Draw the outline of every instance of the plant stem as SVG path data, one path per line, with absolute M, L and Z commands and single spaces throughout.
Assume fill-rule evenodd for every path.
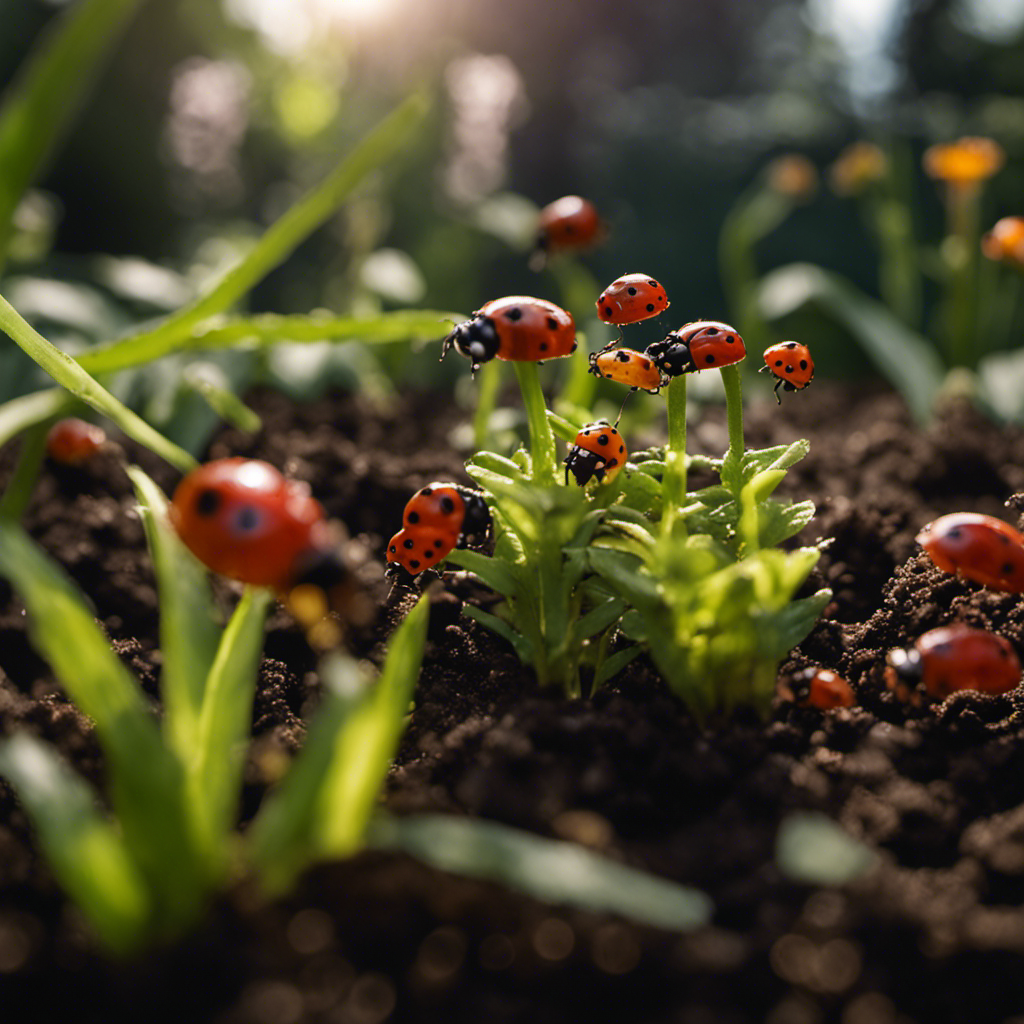
M 554 482 L 556 475 L 555 441 L 547 416 L 547 410 L 535 362 L 513 362 L 522 394 L 530 437 L 530 451 L 532 462 L 532 475 L 534 482 L 546 485 Z
M 742 388 L 742 380 L 739 362 L 724 367 L 720 370 L 725 391 L 729 440 L 728 460 L 738 462 L 742 458 L 745 448 L 743 421 Z
M 948 236 L 943 246 L 947 259 L 949 278 L 946 305 L 946 333 L 950 366 L 977 366 L 978 353 L 974 345 L 974 325 L 976 304 L 978 228 L 980 191 L 976 188 L 955 188 L 949 185 L 947 198 Z
M 0 516 L 10 519 L 19 520 L 27 507 L 45 452 L 49 421 L 29 427 L 21 436 L 21 446 L 16 465 L 0 500 Z
M 687 376 L 683 374 L 672 379 L 666 389 L 666 398 L 668 437 L 665 455 L 665 472 L 663 482 L 663 504 L 662 524 L 663 532 L 668 535 L 676 531 L 685 537 L 685 526 L 682 521 L 677 519 L 679 509 L 685 503 L 687 487 L 686 420 Z
M 490 421 L 496 407 L 502 379 L 501 364 L 495 359 L 484 364 L 480 369 L 476 409 L 473 420 L 474 444 L 477 451 L 491 450 L 491 436 Z

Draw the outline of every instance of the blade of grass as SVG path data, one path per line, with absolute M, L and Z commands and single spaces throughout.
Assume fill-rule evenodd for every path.
M 428 98 L 423 92 L 415 92 L 382 120 L 321 182 L 314 186 L 266 231 L 252 250 L 237 264 L 225 273 L 209 291 L 153 328 L 89 353 L 85 364 L 94 372 L 106 372 L 148 362 L 174 351 L 204 321 L 230 308 L 270 271 L 283 262 L 305 239 L 326 222 L 369 174 L 401 151 L 430 108 Z
M 224 865 L 226 835 L 233 828 L 249 736 L 257 673 L 263 645 L 265 617 L 274 597 L 268 589 L 247 587 L 223 635 L 207 680 L 198 727 L 198 744 L 186 766 L 186 798 L 189 812 L 198 828 L 204 854 L 213 868 Z
M 111 420 L 129 436 L 182 471 L 187 472 L 197 467 L 197 462 L 192 456 L 168 440 L 119 401 L 87 373 L 76 361 L 53 345 L 32 328 L 4 298 L 0 295 L 0 328 L 64 389 Z
M 378 848 L 401 850 L 440 870 L 498 882 L 545 902 L 571 905 L 595 911 L 614 913 L 651 926 L 680 932 L 697 928 L 709 923 L 714 905 L 705 893 L 611 861 L 574 844 L 547 839 L 489 821 L 423 814 L 400 819 L 388 818 L 375 821 L 369 834 L 369 844 Z
M 17 462 L 0 500 L 0 517 L 16 520 L 20 519 L 28 505 L 45 454 L 48 426 L 45 422 L 30 427 L 23 432 Z
M 42 847 L 60 884 L 81 909 L 100 939 L 114 952 L 125 954 L 143 938 L 151 910 L 146 890 L 120 835 L 96 808 L 91 790 L 80 776 L 67 767 L 52 748 L 28 735 L 20 733 L 0 743 L 0 773 L 8 779 L 31 818 Z
M 186 549 L 167 520 L 167 499 L 157 485 L 138 466 L 129 466 L 127 471 L 136 493 L 158 584 L 160 619 L 160 647 L 162 654 L 161 692 L 164 706 L 163 730 L 169 744 L 184 764 L 192 757 L 199 744 L 199 722 L 207 679 L 216 656 L 220 632 L 216 626 L 217 616 L 206 571 Z
M 142 690 L 114 652 L 96 624 L 80 593 L 57 565 L 45 556 L 17 524 L 0 521 L 0 573 L 8 578 L 28 610 L 30 637 L 76 704 L 92 719 L 108 762 L 111 798 L 128 846 L 159 903 L 157 914 L 170 931 L 185 924 L 197 913 L 202 893 L 193 849 L 186 826 L 182 800 L 183 781 L 179 763 L 164 746 Z
M 34 425 L 58 418 L 71 412 L 77 404 L 76 400 L 62 388 L 54 388 L 20 396 L 0 405 L 0 446 L 6 444 L 20 433 Z
M 139 5 L 139 0 L 82 0 L 54 21 L 52 29 L 46 30 L 6 95 L 0 113 L 0 270 L 11 236 L 14 211 L 28 186 L 37 178 L 58 141 L 88 93 L 88 86 L 105 54 L 128 19 Z

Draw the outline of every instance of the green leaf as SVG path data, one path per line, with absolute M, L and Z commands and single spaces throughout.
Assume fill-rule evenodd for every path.
M 614 913 L 644 924 L 672 931 L 687 931 L 709 924 L 714 904 L 706 894 L 617 863 L 571 843 L 550 840 L 489 821 L 431 815 L 418 815 L 400 819 L 391 818 L 375 821 L 369 840 L 374 847 L 403 851 L 440 870 L 497 882 L 549 903 L 566 904 L 597 912 Z
M 515 481 L 522 481 L 522 473 L 518 466 L 511 460 L 489 451 L 480 451 L 473 455 L 467 464 L 467 468 L 472 465 L 500 477 Z
M 814 518 L 815 511 L 814 501 L 806 501 L 794 504 L 786 504 L 776 501 L 764 503 L 759 510 L 760 547 L 770 548 L 795 535 Z
M 823 610 L 832 598 L 832 591 L 827 588 L 822 588 L 810 596 L 788 603 L 785 607 L 771 615 L 769 625 L 761 629 L 766 650 L 781 657 L 802 641 L 810 632 L 820 617 Z
M 274 596 L 265 588 L 247 587 L 222 637 L 206 681 L 198 724 L 197 743 L 186 765 L 188 808 L 198 828 L 205 854 L 214 865 L 221 863 L 225 852 L 224 836 L 233 828 L 241 787 L 243 767 L 249 741 L 253 701 L 264 638 L 264 622 Z
M 221 368 L 211 363 L 193 363 L 186 367 L 182 374 L 182 384 L 198 393 L 221 419 L 245 433 L 256 433 L 262 426 L 261 418 L 231 390 L 226 375 Z
M 0 742 L 0 773 L 8 779 L 31 818 L 45 854 L 61 886 L 79 906 L 102 941 L 116 953 L 127 953 L 144 938 L 151 909 L 146 889 L 118 830 L 97 810 L 92 793 L 81 777 L 68 768 L 53 749 L 27 734 L 20 734 Z
M 531 664 L 533 657 L 533 647 L 527 639 L 516 631 L 504 620 L 493 614 L 471 605 L 467 604 L 463 606 L 463 613 L 503 638 L 513 647 L 521 661 L 525 664 Z
M 29 617 L 29 634 L 34 646 L 45 656 L 72 699 L 93 720 L 108 763 L 112 803 L 127 844 L 158 901 L 158 911 L 169 930 L 180 926 L 197 914 L 203 887 L 186 823 L 182 797 L 183 781 L 180 765 L 163 743 L 143 692 L 96 625 L 81 595 L 59 567 L 43 555 L 18 525 L 0 521 L 0 573 L 7 577 L 25 604 Z
M 136 465 L 126 469 L 140 504 L 140 516 L 144 526 L 158 584 L 160 621 L 160 648 L 163 660 L 161 687 L 164 709 L 163 729 L 168 742 L 184 763 L 196 751 L 199 741 L 199 722 L 207 678 L 215 659 L 219 638 L 215 607 L 206 571 L 184 546 L 167 520 L 167 499 L 157 485 Z
M 642 653 L 642 648 L 634 645 L 613 653 L 602 662 L 594 678 L 594 688 L 596 689 L 612 679 L 638 656 Z
M 139 0 L 82 0 L 72 6 L 46 29 L 5 95 L 0 114 L 0 269 L 11 236 L 14 211 L 29 185 L 40 176 L 50 155 L 88 93 L 90 85 L 107 51 L 139 4 Z
M 484 583 L 493 590 L 507 597 L 514 595 L 520 586 L 520 582 L 514 569 L 506 563 L 474 551 L 463 549 L 455 549 L 446 557 L 447 561 L 473 573 Z
M 792 880 L 803 884 L 833 887 L 844 885 L 871 871 L 878 864 L 878 855 L 848 833 L 837 823 L 824 815 L 813 812 L 795 812 L 786 817 L 780 826 L 776 841 L 775 859 L 781 871 Z
M 574 640 L 578 643 L 606 629 L 615 623 L 620 617 L 625 607 L 624 602 L 617 598 L 612 598 L 592 609 L 576 621 L 573 625 Z
M 852 334 L 881 373 L 899 390 L 919 421 L 930 418 L 934 401 L 944 379 L 944 367 L 932 344 L 901 322 L 880 303 L 867 296 L 841 277 L 810 264 L 799 263 L 782 267 L 765 275 L 760 284 L 758 301 L 761 312 L 768 320 L 779 320 L 810 304 L 817 305 Z
M 569 444 L 573 444 L 581 428 L 563 417 L 550 410 L 547 410 L 547 417 L 552 429 L 553 433 Z
M 430 103 L 424 94 L 417 92 L 410 96 L 378 124 L 321 182 L 314 186 L 271 226 L 242 260 L 226 272 L 206 293 L 153 328 L 82 355 L 82 365 L 93 372 L 111 372 L 151 361 L 174 352 L 187 343 L 197 327 L 235 304 L 272 270 L 284 261 L 312 233 L 327 222 L 371 172 L 400 153 L 423 122 Z
M 42 423 L 59 418 L 71 412 L 77 404 L 74 398 L 61 388 L 52 388 L 14 398 L 0 406 L 0 446 L 4 445 L 30 427 Z
M 96 381 L 72 358 L 54 346 L 31 327 L 4 298 L 0 295 L 0 328 L 60 385 L 74 397 L 84 402 L 111 420 L 129 436 L 182 471 L 188 472 L 197 467 L 196 459 L 165 438 L 119 401 Z

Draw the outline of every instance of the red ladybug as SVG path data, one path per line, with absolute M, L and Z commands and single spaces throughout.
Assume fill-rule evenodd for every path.
M 482 495 L 462 485 L 435 482 L 421 489 L 407 502 L 403 515 L 403 528 L 388 543 L 388 562 L 399 565 L 413 575 L 438 563 L 459 546 L 465 546 L 469 538 L 486 536 L 491 524 L 490 514 Z
M 741 361 L 746 355 L 743 339 L 733 327 L 723 322 L 704 320 L 690 323 L 671 333 L 664 339 L 647 346 L 646 353 L 660 370 L 668 376 L 674 377 L 682 374 L 720 367 Z
M 777 378 L 774 390 L 777 403 L 782 404 L 778 389 L 784 385 L 786 391 L 793 391 L 803 389 L 814 379 L 814 363 L 809 350 L 806 346 L 794 341 L 787 341 L 769 347 L 764 353 L 765 366 L 761 368 L 761 372 L 768 371 Z
M 663 383 L 663 375 L 646 354 L 627 348 L 614 348 L 616 349 L 592 353 L 589 358 L 591 374 L 631 386 L 634 390 L 641 389 L 657 394 Z
M 583 486 L 593 478 L 609 483 L 621 471 L 628 454 L 623 440 L 617 429 L 604 422 L 597 422 L 585 426 L 580 430 L 564 462 L 565 468 L 566 485 L 571 471 L 578 485 Z
M 1003 521 L 987 515 L 975 513 L 955 513 L 941 517 L 923 528 L 915 538 L 926 550 L 937 567 L 946 572 L 955 573 L 991 588 L 1016 593 L 1024 592 L 1024 535 Z
M 856 703 L 856 697 L 849 683 L 833 671 L 813 666 L 794 673 L 790 678 L 788 685 L 779 685 L 780 694 L 785 699 L 793 701 L 800 706 L 827 710 L 838 707 L 850 707 Z
M 990 694 L 1003 694 L 1018 687 L 1021 677 L 1021 667 L 1017 654 L 1008 641 L 998 635 L 962 624 L 956 624 L 934 629 L 922 635 L 910 649 L 889 651 L 886 675 L 888 686 L 902 695 L 913 692 L 920 684 L 930 697 L 940 700 L 959 690 L 974 690 Z
M 174 493 L 168 516 L 184 543 L 200 561 L 215 572 L 252 585 L 272 587 L 286 593 L 310 574 L 321 576 L 333 545 L 322 507 L 311 496 L 307 485 L 286 479 L 277 469 L 265 462 L 234 457 L 207 463 L 183 478 Z
M 602 292 L 596 303 L 598 315 L 602 322 L 620 326 L 636 323 L 658 315 L 665 311 L 670 304 L 664 289 L 656 280 L 644 274 L 626 274 L 613 282 Z
M 556 200 L 544 207 L 540 212 L 536 246 L 539 251 L 550 254 L 561 251 L 587 248 L 600 240 L 604 233 L 603 224 L 595 206 L 588 200 L 576 195 L 567 195 Z
M 46 453 L 53 461 L 66 465 L 80 465 L 94 456 L 106 443 L 106 434 L 102 428 L 78 418 L 68 418 L 59 421 L 49 430 L 46 441 Z
M 541 361 L 570 355 L 576 350 L 575 325 L 572 316 L 562 308 L 546 300 L 525 296 L 509 296 L 487 302 L 472 318 L 457 325 L 443 341 L 442 358 L 452 347 L 471 360 L 473 372 L 483 363 L 495 358 L 508 361 Z

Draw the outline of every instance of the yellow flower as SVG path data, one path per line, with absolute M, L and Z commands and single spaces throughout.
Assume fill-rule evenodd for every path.
M 1001 146 L 992 139 L 984 137 L 964 137 L 954 142 L 934 145 L 926 150 L 923 156 L 924 171 L 931 177 L 945 182 L 953 189 L 968 189 L 976 187 L 999 171 L 1005 161 L 1005 154 Z
M 777 157 L 770 162 L 766 169 L 766 179 L 768 187 L 777 192 L 798 201 L 808 201 L 815 193 L 818 183 L 818 173 L 813 164 L 804 155 L 789 153 Z
M 981 245 L 984 255 L 992 260 L 1006 262 L 1024 270 L 1024 216 L 1009 216 L 1001 219 L 982 238 Z
M 841 151 L 829 171 L 830 184 L 834 192 L 839 195 L 860 195 L 868 185 L 881 180 L 885 176 L 888 166 L 887 157 L 880 147 L 873 143 L 865 141 L 859 141 L 851 144 Z

